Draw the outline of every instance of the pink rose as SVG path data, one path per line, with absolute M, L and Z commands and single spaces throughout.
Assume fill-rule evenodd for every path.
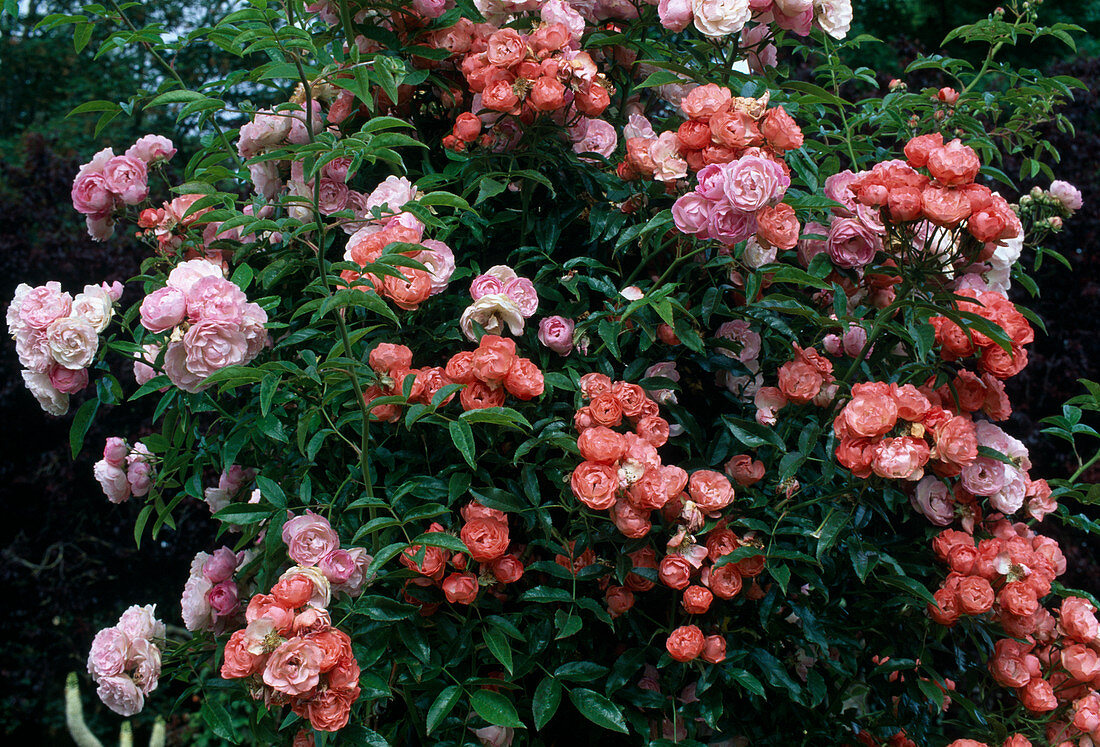
M 1065 181 L 1060 180 L 1056 180 L 1052 182 L 1049 190 L 1050 194 L 1062 204 L 1062 206 L 1071 211 L 1079 210 L 1083 205 L 1083 200 L 1081 192 L 1073 185 Z
M 132 641 L 139 639 L 161 639 L 165 637 L 166 631 L 164 623 L 156 619 L 155 612 L 155 605 L 131 605 L 120 617 L 117 627 L 129 636 Z
M 290 132 L 291 118 L 285 113 L 276 113 L 270 110 L 259 110 L 253 120 L 240 128 L 240 137 L 238 145 L 238 153 L 243 158 L 250 158 L 261 153 L 264 149 L 282 144 Z
M 470 288 L 470 295 L 475 301 L 487 295 L 494 294 L 499 294 L 504 292 L 504 283 L 498 278 L 492 275 L 487 274 L 483 274 L 476 277 L 472 282 Z
M 169 160 L 176 154 L 177 150 L 170 139 L 159 135 L 149 134 L 138 139 L 130 148 L 125 151 L 125 156 L 141 160 L 147 164 Z
M 89 216 L 104 216 L 111 211 L 115 203 L 115 197 L 109 189 L 102 173 L 87 173 L 76 176 L 71 191 L 71 198 L 74 209 L 79 213 Z
M 125 669 L 130 647 L 130 638 L 115 627 L 101 629 L 94 638 L 89 654 L 87 665 L 88 671 L 96 681 L 101 678 L 122 674 Z
M 186 293 L 187 315 L 193 321 L 216 321 L 236 325 L 242 322 L 244 306 L 247 302 L 246 295 L 233 283 L 218 276 L 206 276 L 197 280 Z
M 573 332 L 576 324 L 571 320 L 560 316 L 551 316 L 541 320 L 538 332 L 538 338 L 540 343 L 562 356 L 567 356 L 571 353 L 573 346 Z
M 301 638 L 294 638 L 284 642 L 272 652 L 265 666 L 262 677 L 265 684 L 286 695 L 296 696 L 309 694 L 319 683 L 320 666 L 324 651 L 316 644 Z
M 214 586 L 208 593 L 207 599 L 213 611 L 220 617 L 228 617 L 236 613 L 239 609 L 238 586 L 232 581 L 222 581 Z
M 52 358 L 63 367 L 76 370 L 88 367 L 92 362 L 98 349 L 99 339 L 95 328 L 82 318 L 66 317 L 53 321 L 46 331 L 46 339 Z
M 116 675 L 98 679 L 97 694 L 101 701 L 110 709 L 121 716 L 128 717 L 135 715 L 144 708 L 144 696 L 130 677 L 123 675 Z
M 128 500 L 131 494 L 131 490 L 126 471 L 123 467 L 111 464 L 103 459 L 94 465 L 93 472 L 95 478 L 99 483 L 109 501 L 116 504 Z
M 175 267 L 168 275 L 166 285 L 179 290 L 186 294 L 190 292 L 193 285 L 201 278 L 211 276 L 219 278 L 224 276 L 220 265 L 210 260 L 204 259 L 196 259 L 182 262 Z
M 25 325 L 38 330 L 45 330 L 55 321 L 70 314 L 72 303 L 72 296 L 68 293 L 62 291 L 59 282 L 51 281 L 44 285 L 31 289 L 23 295 L 19 308 L 19 320 Z
M 248 347 L 245 336 L 237 325 L 222 321 L 203 320 L 190 327 L 182 341 L 185 351 L 187 369 L 196 376 L 204 378 L 216 371 L 231 365 L 239 364 L 244 361 Z
M 328 554 L 339 548 L 339 538 L 327 519 L 307 509 L 304 514 L 290 519 L 283 525 L 282 538 L 287 547 L 288 556 L 297 563 L 304 566 L 312 566 L 317 564 Z
M 351 553 L 346 550 L 336 549 L 323 557 L 318 566 L 327 579 L 334 585 L 346 583 L 356 570 L 355 560 Z
M 435 295 L 445 290 L 455 269 L 455 261 L 453 251 L 444 242 L 428 239 L 421 242 L 425 249 L 415 256 L 417 260 L 426 266 L 431 282 L 431 294 Z
M 831 222 L 825 244 L 825 250 L 834 264 L 845 269 L 856 269 L 870 264 L 881 247 L 881 238 L 860 221 L 852 218 L 838 218 Z
M 948 526 L 954 521 L 955 515 L 953 495 L 947 485 L 941 480 L 933 476 L 929 475 L 920 480 L 911 496 L 911 504 L 933 524 L 939 526 Z
M 693 21 L 692 0 L 660 0 L 658 4 L 658 14 L 661 25 L 668 30 L 675 32 L 683 31 Z
M 729 246 L 749 238 L 756 230 L 756 221 L 753 213 L 743 211 L 724 202 L 712 205 L 708 220 L 707 232 L 701 237 L 716 239 Z
M 187 309 L 187 296 L 177 288 L 166 286 L 155 291 L 144 298 L 140 307 L 140 319 L 142 326 L 154 333 L 164 332 L 175 327 L 184 319 Z
M 105 165 L 103 174 L 105 187 L 117 195 L 125 204 L 134 205 L 143 201 L 148 195 L 147 170 L 145 162 L 137 158 L 125 155 L 112 157 Z
M 617 145 L 617 133 L 614 127 L 605 120 L 582 118 L 581 123 L 570 131 L 574 139 L 573 150 L 578 154 L 591 152 L 596 153 L 606 158 L 610 158 Z
M 130 464 L 127 469 L 126 474 L 132 495 L 139 497 L 147 495 L 150 489 L 152 481 L 152 467 L 146 462 L 142 461 L 138 461 Z
M 744 212 L 754 212 L 781 199 L 790 183 L 790 178 L 775 161 L 762 157 L 747 155 L 725 166 L 727 177 L 725 188 L 726 196 L 732 206 Z
M 683 233 L 697 235 L 705 234 L 708 229 L 711 211 L 713 203 L 697 191 L 682 196 L 675 201 L 672 208 L 672 214 L 676 228 Z
M 228 547 L 223 546 L 214 552 L 202 565 L 202 574 L 214 585 L 230 579 L 235 572 L 238 564 L 237 554 Z
M 365 201 L 365 207 L 368 214 L 373 208 L 387 206 L 390 213 L 396 212 L 405 204 L 415 199 L 416 191 L 415 187 L 409 180 L 402 177 L 390 176 L 373 190 Z
M 52 386 L 58 391 L 64 394 L 74 394 L 82 390 L 88 385 L 89 379 L 87 369 L 72 370 L 58 365 L 51 365 L 47 372 Z
M 517 277 L 506 282 L 504 286 L 504 294 L 514 301 L 520 312 L 525 318 L 529 317 L 537 311 L 538 305 L 538 298 L 536 290 L 532 282 L 528 278 Z

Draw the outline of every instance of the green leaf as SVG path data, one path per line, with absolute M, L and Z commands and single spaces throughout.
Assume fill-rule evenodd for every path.
M 513 671 L 513 662 L 512 651 L 508 640 L 506 636 L 499 628 L 487 627 L 482 634 L 487 647 L 494 657 L 500 661 L 507 670 L 510 675 Z
M 216 513 L 213 518 L 229 524 L 240 525 L 254 524 L 272 517 L 272 506 L 263 504 L 235 503 L 227 506 Z
M 470 702 L 476 713 L 491 724 L 514 728 L 523 728 L 524 724 L 520 719 L 514 706 L 503 694 L 487 690 L 479 690 L 470 696 Z
M 203 95 L 197 92 L 183 89 L 175 89 L 177 90 L 168 91 L 157 96 L 145 105 L 147 109 L 156 106 L 165 104 L 182 103 L 186 103 L 205 98 Z
M 552 676 L 547 675 L 540 682 L 535 691 L 532 703 L 532 710 L 535 729 L 540 730 L 547 724 L 557 711 L 560 704 L 562 693 L 562 684 Z
M 443 548 L 453 552 L 464 553 L 469 553 L 469 549 L 465 545 L 459 538 L 444 532 L 427 532 L 418 536 L 411 541 L 410 545 L 425 545 Z
M 260 489 L 261 495 L 269 501 L 273 506 L 284 510 L 287 506 L 285 494 L 281 487 L 273 480 L 264 476 L 256 476 L 256 484 Z
M 215 735 L 234 744 L 237 742 L 231 717 L 225 707 L 215 700 L 208 699 L 203 702 L 201 712 L 203 719 Z
M 460 699 L 461 689 L 456 685 L 452 685 L 443 689 L 429 708 L 426 718 L 426 733 L 430 734 L 448 715 Z
M 619 708 L 604 696 L 592 690 L 585 688 L 576 688 L 569 692 L 570 699 L 579 712 L 593 723 L 606 729 L 626 734 L 628 731 L 622 713 Z
M 476 468 L 473 433 L 471 428 L 468 422 L 464 420 L 455 420 L 450 422 L 448 428 L 453 442 L 471 468 Z
M 99 401 L 98 399 L 90 399 L 82 404 L 74 417 L 70 430 L 70 444 L 72 456 L 75 459 L 81 450 L 87 433 L 99 406 Z

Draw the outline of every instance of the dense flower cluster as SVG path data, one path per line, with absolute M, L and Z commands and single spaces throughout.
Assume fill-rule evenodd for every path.
M 198 552 L 192 562 L 189 577 L 184 587 L 181 600 L 182 616 L 186 629 L 192 631 L 208 630 L 220 634 L 240 626 L 242 592 L 240 582 L 235 576 L 255 555 L 255 551 L 243 550 L 235 553 L 231 548 L 223 546 L 212 553 Z
M 114 306 L 122 295 L 122 284 L 87 285 L 76 297 L 62 290 L 59 283 L 52 281 L 34 288 L 22 283 L 18 285 L 6 313 L 8 331 L 15 343 L 24 382 L 46 412 L 59 417 L 69 410 L 69 395 L 82 391 L 90 381 L 87 370 L 95 360 L 99 347 L 99 338 L 114 317 Z
M 116 625 L 99 631 L 93 641 L 88 659 L 88 671 L 98 686 L 97 695 L 112 711 L 127 717 L 135 715 L 144 708 L 145 697 L 157 687 L 161 671 L 161 646 L 165 637 L 165 624 L 155 618 L 155 605 L 134 606 L 125 610 Z
M 956 308 L 960 311 L 976 315 L 1000 328 L 1009 339 L 1011 345 L 1006 349 L 993 339 L 972 327 L 965 328 L 945 316 L 935 316 L 929 320 L 935 329 L 937 343 L 940 347 L 941 355 L 946 361 L 956 361 L 976 357 L 978 370 L 998 380 L 1006 379 L 1020 372 L 1027 365 L 1027 353 L 1023 346 L 1034 341 L 1034 333 L 1029 322 L 1001 292 L 962 289 L 957 292 Z
M 513 269 L 505 265 L 495 265 L 473 279 L 469 291 L 473 302 L 461 315 L 459 322 L 463 335 L 473 342 L 478 339 L 478 327 L 490 334 L 497 335 L 509 332 L 516 337 L 522 334 L 525 321 L 538 310 L 539 300 L 534 284 L 528 278 L 519 276 Z
M 106 441 L 102 459 L 94 464 L 94 475 L 110 502 L 115 503 L 123 503 L 132 496 L 141 497 L 148 494 L 154 478 L 152 461 L 153 457 L 148 448 L 138 440 L 131 448 L 122 438 L 110 437 Z
M 173 384 L 188 392 L 198 392 L 204 388 L 204 382 L 212 373 L 228 366 L 247 364 L 270 342 L 265 326 L 269 316 L 259 304 L 249 303 L 242 289 L 225 277 L 221 265 L 206 259 L 194 259 L 179 263 L 169 274 L 165 286 L 148 294 L 140 305 L 140 320 L 143 327 L 154 334 L 168 333 L 168 342 L 163 348 L 163 369 Z M 140 384 L 152 377 L 153 370 L 147 366 L 136 370 Z M 146 362 L 155 362 L 160 356 L 160 349 L 147 352 Z
M 115 155 L 111 148 L 102 149 L 87 163 L 81 166 L 73 182 L 71 197 L 74 209 L 85 216 L 89 235 L 98 240 L 105 240 L 114 233 L 114 214 L 120 205 L 136 205 L 146 200 L 149 194 L 148 177 L 149 167 L 166 162 L 175 155 L 176 149 L 170 140 L 158 135 L 147 135 L 140 138 L 121 155 Z
M 492 334 L 482 335 L 477 350 L 457 352 L 446 364 L 445 375 L 452 382 L 465 385 L 459 396 L 464 411 L 504 405 L 507 393 L 525 402 L 542 395 L 544 390 L 544 379 L 542 371 L 531 360 L 517 355 L 515 341 Z
M 434 545 L 409 545 L 400 556 L 400 563 L 420 575 L 410 580 L 405 591 L 405 600 L 420 606 L 422 615 L 432 615 L 438 607 L 438 602 L 422 598 L 414 590 L 438 587 L 447 601 L 452 604 L 470 605 L 475 603 L 480 591 L 485 588 L 499 594 L 500 586 L 517 582 L 524 574 L 524 564 L 520 558 L 524 548 L 511 541 L 507 513 L 471 501 L 461 509 L 463 524 L 458 534 L 469 553 L 456 553 Z M 444 533 L 442 525 L 432 522 L 425 534 Z M 474 573 L 473 562 L 479 563 L 478 572 Z M 449 574 L 448 565 L 453 569 Z
M 752 20 L 766 33 L 768 23 L 802 36 L 808 35 L 814 26 L 838 40 L 847 36 L 853 16 L 851 0 L 659 0 L 658 13 L 662 26 L 672 31 L 682 31 L 692 24 L 704 36 L 719 38 L 746 30 L 746 23 Z M 751 36 L 759 36 L 759 31 Z
M 315 575 L 310 569 L 320 573 L 324 580 L 326 607 L 329 592 L 358 596 L 371 580 L 367 575 L 367 569 L 373 559 L 363 547 L 341 548 L 339 537 L 327 519 L 307 509 L 303 515 L 289 517 L 282 529 L 281 536 L 287 548 L 287 555 L 297 563 L 297 570 Z

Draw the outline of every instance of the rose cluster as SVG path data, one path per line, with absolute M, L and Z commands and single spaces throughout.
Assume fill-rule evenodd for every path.
M 287 554 L 298 566 L 287 573 L 297 572 L 320 578 L 315 581 L 319 589 L 323 586 L 325 601 L 322 606 L 327 606 L 329 594 L 341 593 L 357 597 L 371 580 L 365 573 L 373 559 L 364 548 L 356 547 L 341 549 L 339 537 L 327 519 L 307 509 L 303 515 L 290 517 L 282 528 L 281 537 L 287 548 Z
M 542 395 L 544 390 L 544 377 L 537 365 L 529 359 L 517 356 L 515 341 L 493 334 L 485 334 L 480 340 L 477 350 L 459 352 L 449 359 L 445 368 L 445 374 L 452 382 L 465 385 L 459 396 L 463 409 L 470 410 L 503 406 L 507 393 L 525 402 Z
M 109 501 L 116 504 L 127 501 L 131 496 L 142 497 L 149 493 L 153 478 L 152 455 L 146 446 L 138 440 L 131 448 L 122 438 L 110 437 L 106 441 L 102 459 L 94 464 L 94 477 L 99 483 Z
M 249 602 L 245 612 L 246 628 L 235 630 L 225 645 L 221 676 L 226 679 L 248 679 L 253 698 L 262 698 L 268 707 L 289 705 L 296 714 L 309 721 L 314 730 L 337 731 L 347 724 L 352 704 L 358 699 L 360 669 L 353 652 L 349 636 L 333 626 L 327 608 L 330 593 L 329 582 L 317 567 L 291 567 L 273 587 L 270 594 L 256 594 Z
M 223 546 L 213 553 L 199 552 L 192 561 L 189 578 L 184 587 L 181 600 L 182 616 L 186 629 L 190 631 L 211 631 L 219 635 L 239 626 L 242 596 L 239 582 L 234 575 L 255 555 L 255 551 L 243 550 L 235 553 L 231 548 Z
M 89 235 L 98 240 L 105 240 L 113 234 L 114 228 L 113 214 L 120 205 L 136 205 L 148 198 L 148 170 L 150 166 L 165 162 L 173 157 L 177 150 L 169 139 L 157 135 L 147 135 L 140 138 L 121 155 L 116 156 L 111 148 L 104 149 L 95 154 L 91 160 L 81 166 L 73 182 L 71 197 L 74 209 L 85 216 Z
M 83 390 L 89 382 L 87 369 L 93 362 L 99 347 L 99 336 L 113 319 L 115 303 L 122 297 L 122 284 L 87 285 L 76 297 L 62 290 L 59 282 L 51 281 L 33 288 L 23 283 L 18 285 L 6 313 L 8 331 L 15 343 L 24 382 L 44 410 L 52 415 L 62 415 L 68 411 L 70 395 Z
M 467 339 L 474 341 L 478 339 L 478 331 L 475 325 L 480 326 L 485 332 L 495 335 L 503 334 L 507 328 L 515 337 L 523 333 L 525 320 L 537 311 L 539 303 L 537 292 L 531 280 L 520 276 L 511 268 L 504 264 L 491 267 L 472 281 L 469 292 L 474 302 L 464 310 L 460 318 L 460 328 Z
M 778 411 L 789 404 L 813 404 L 820 407 L 826 406 L 834 400 L 837 388 L 834 380 L 832 363 L 813 348 L 803 348 L 796 343 L 791 343 L 796 357 L 780 366 L 778 373 L 778 387 L 765 386 L 759 387 L 754 396 L 757 422 L 763 425 L 775 425 Z
M 450 28 L 445 41 L 453 54 L 460 55 L 459 67 L 473 96 L 471 111 L 458 115 L 451 134 L 444 139 L 444 147 L 462 151 L 475 142 L 497 148 L 514 144 L 515 136 L 503 135 L 514 142 L 502 141 L 482 132 L 484 125 L 498 131 L 503 115 L 513 117 L 512 123 L 530 124 L 541 116 L 550 116 L 560 123 L 580 117 L 597 118 L 608 107 L 613 87 L 588 53 L 577 49 L 585 21 L 574 12 L 564 21 L 574 24 L 572 28 L 557 20 L 541 23 L 529 34 L 510 28 L 497 28 L 491 24 L 474 24 L 465 18 Z
M 203 497 L 213 515 L 227 506 L 241 491 L 246 484 L 254 478 L 257 473 L 256 469 L 246 468 L 233 464 L 220 474 L 217 486 L 206 488 Z
M 511 542 L 507 513 L 489 508 L 472 500 L 461 509 L 463 524 L 458 534 L 469 553 L 453 553 L 441 547 L 430 545 L 409 545 L 399 557 L 401 564 L 420 575 L 408 581 L 405 591 L 406 600 L 419 606 L 423 615 L 433 614 L 439 606 L 437 601 L 421 598 L 414 590 L 439 587 L 448 603 L 468 605 L 475 603 L 480 590 L 486 589 L 499 596 L 503 585 L 515 583 L 524 575 L 524 565 L 520 557 L 524 548 Z M 432 523 L 426 533 L 442 533 L 445 529 L 439 523 Z M 473 562 L 479 563 L 476 574 Z M 453 570 L 448 573 L 448 564 Z
M 1027 364 L 1027 352 L 1023 347 L 1034 340 L 1034 332 L 1027 319 L 1003 293 L 964 289 L 955 292 L 962 299 L 955 302 L 957 310 L 974 314 L 1001 328 L 1011 341 L 1008 351 L 991 338 L 973 327 L 964 328 L 945 316 L 931 317 L 929 321 L 935 329 L 935 337 L 942 358 L 947 361 L 956 361 L 969 358 L 978 358 L 978 367 L 983 374 L 987 373 L 996 379 L 1003 380 L 1018 374 Z
M 161 646 L 165 637 L 165 624 L 155 618 L 155 605 L 135 606 L 125 610 L 116 625 L 99 631 L 93 641 L 88 659 L 87 669 L 96 683 L 98 697 L 113 711 L 125 717 L 133 716 L 142 710 L 146 697 L 157 687 L 161 669 Z
M 662 26 L 674 32 L 682 31 L 692 24 L 704 36 L 718 38 L 743 31 L 750 19 L 763 26 L 770 24 L 806 37 L 815 26 L 834 38 L 841 39 L 848 34 L 853 16 L 851 0 L 659 0 L 658 15 Z
M 406 379 L 412 377 L 407 399 L 408 403 L 430 404 L 443 387 L 455 383 L 443 367 L 425 367 L 417 369 L 412 369 L 412 352 L 407 346 L 390 343 L 381 343 L 369 354 L 368 363 L 378 377 L 377 383 L 371 385 L 364 392 L 364 400 L 371 408 L 373 414 L 381 420 L 395 423 L 400 417 L 401 405 L 392 401 L 373 404 L 378 398 L 404 396 Z M 440 405 L 450 402 L 453 397 L 453 393 L 446 396 Z
M 455 267 L 454 257 L 450 248 L 442 242 L 430 239 L 423 239 L 421 227 L 409 227 L 391 219 L 390 223 L 380 230 L 376 224 L 368 224 L 349 238 L 344 259 L 359 265 L 363 270 L 344 269 L 340 275 L 349 286 L 368 285 L 378 294 L 393 301 L 399 308 L 409 311 L 416 310 L 424 300 L 445 290 Z M 387 246 L 395 243 L 420 245 L 420 249 L 400 251 L 398 255 L 414 260 L 425 267 L 387 267 L 385 271 L 372 271 L 374 265 L 382 256 Z
M 936 603 L 928 606 L 929 615 L 940 624 L 953 625 L 960 616 L 990 613 L 1009 636 L 998 640 L 987 665 L 994 679 L 1003 686 L 1014 689 L 1025 707 L 1034 713 L 1048 713 L 1068 703 L 1070 723 L 1052 722 L 1047 726 L 1052 745 L 1084 735 L 1100 736 L 1100 698 L 1095 689 L 1100 683 L 1100 657 L 1096 651 L 1100 630 L 1095 608 L 1088 600 L 1074 596 L 1063 597 L 1056 616 L 1039 601 L 1051 592 L 1052 581 L 1066 570 L 1066 561 L 1055 539 L 1036 534 L 1024 524 L 999 520 L 987 526 L 992 536 L 976 541 L 972 534 L 948 529 L 940 533 L 932 544 L 937 555 L 952 570 L 935 595 Z
M 1000 747 L 1033 747 L 1033 743 L 1022 734 L 1013 734 L 1006 738 Z M 948 744 L 947 747 L 991 747 L 986 743 L 970 739 L 958 739 Z M 1069 743 L 1059 744 L 1059 747 L 1070 747 Z M 1052 744 L 1057 743 L 1053 739 Z
M 168 333 L 167 345 L 163 349 L 163 369 L 173 384 L 188 392 L 198 392 L 204 388 L 204 380 L 216 371 L 228 366 L 248 364 L 270 342 L 265 326 L 269 316 L 259 304 L 249 303 L 242 289 L 225 277 L 221 265 L 205 259 L 183 261 L 169 273 L 165 287 L 157 289 L 145 297 L 140 306 L 140 322 L 145 329 L 156 334 Z M 138 362 L 144 368 L 134 368 L 140 384 L 144 383 L 154 372 L 144 362 Z M 155 362 L 161 353 L 158 348 L 155 353 L 147 350 L 146 362 Z

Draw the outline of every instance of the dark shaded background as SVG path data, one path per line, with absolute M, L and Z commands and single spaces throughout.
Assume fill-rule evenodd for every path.
M 131 603 L 156 603 L 164 620 L 179 622 L 179 594 L 195 551 L 214 547 L 215 527 L 205 506 L 194 501 L 178 514 L 179 527 L 135 548 L 132 530 L 139 504 L 109 505 L 91 474 L 105 436 L 141 437 L 148 413 L 138 406 L 101 414 L 87 436 L 88 449 L 74 460 L 68 450 L 68 418 L 46 417 L 23 385 L 12 343 L 0 344 L 0 601 L 0 744 L 70 744 L 63 725 L 61 695 L 66 672 L 82 670 L 92 636 Z M 93 136 L 94 117 L 64 117 L 75 104 L 98 97 L 112 99 L 152 79 L 153 62 L 139 49 L 93 61 L 90 52 L 74 53 L 68 28 L 46 33 L 32 28 L 45 13 L 75 9 L 76 3 L 38 2 L 23 19 L 0 18 L 0 120 L 8 124 L 0 140 L 0 301 L 5 306 L 16 284 L 59 280 L 66 289 L 132 277 L 146 251 L 131 237 L 120 235 L 105 243 L 91 242 L 68 200 L 69 187 L 78 165 L 107 144 L 120 149 L 145 132 L 172 134 L 184 157 L 193 144 L 170 120 L 119 118 L 102 137 Z M 1035 276 L 1043 295 L 1033 299 L 1017 288 L 1014 299 L 1031 307 L 1048 323 L 1049 335 L 1039 334 L 1030 351 L 1030 365 L 1007 387 L 1016 410 L 1008 429 L 1029 444 L 1036 477 L 1065 477 L 1074 470 L 1073 454 L 1039 433 L 1041 418 L 1060 412 L 1062 402 L 1082 392 L 1078 378 L 1100 379 L 1096 320 L 1100 317 L 1100 255 L 1094 249 L 1100 224 L 1099 134 L 1096 91 L 1100 85 L 1100 38 L 1090 32 L 1081 42 L 1079 54 L 1067 57 L 1050 43 L 1019 51 L 1016 62 L 1081 79 L 1087 88 L 1066 111 L 1077 131 L 1072 137 L 1050 128 L 1047 136 L 1064 156 L 1055 173 L 1081 188 L 1087 205 L 1050 244 L 1069 258 L 1074 271 L 1048 260 Z M 854 0 L 864 30 L 890 41 L 890 46 L 867 61 L 885 85 L 919 52 L 935 49 L 948 29 L 989 12 L 994 3 L 972 1 Z M 1071 564 L 1065 584 L 1096 589 L 1096 549 L 1091 539 L 1059 536 Z M 150 4 L 170 28 L 201 25 L 229 3 L 166 2 Z M 187 79 L 208 79 L 230 64 L 217 50 L 196 46 L 173 64 Z M 1100 30 L 1100 2 L 1048 2 L 1043 14 Z M 86 690 L 84 699 L 90 720 L 104 737 L 119 723 Z M 910 90 L 940 82 L 909 79 Z M 174 718 L 173 730 L 186 730 L 186 715 Z M 123 306 L 137 301 L 137 290 L 129 288 Z M 126 386 L 129 371 L 115 371 Z M 148 722 L 136 718 L 140 733 Z

